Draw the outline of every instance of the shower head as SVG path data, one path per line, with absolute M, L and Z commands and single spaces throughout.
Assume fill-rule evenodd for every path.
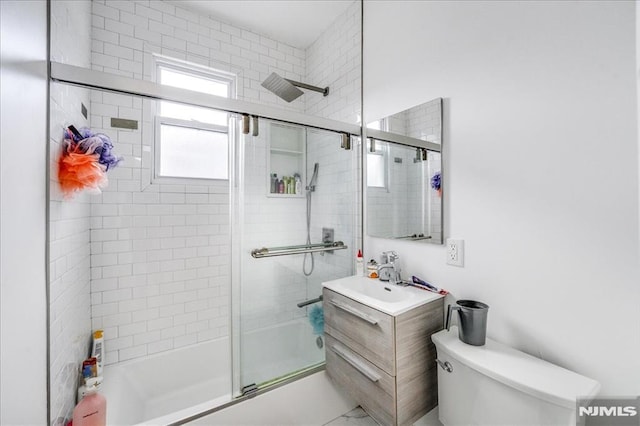
M 316 185 L 319 167 L 319 163 L 315 163 L 314 166 L 314 170 L 311 179 L 306 187 L 307 190 L 312 192 L 315 191 L 315 187 Z
M 319 92 L 326 96 L 329 94 L 329 87 L 322 88 L 283 78 L 274 72 L 265 79 L 261 85 L 287 102 L 291 102 L 296 99 L 304 93 L 303 91 L 297 88 L 298 87 Z

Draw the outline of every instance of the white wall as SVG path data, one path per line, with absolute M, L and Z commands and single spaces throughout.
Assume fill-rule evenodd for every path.
M 47 423 L 46 366 L 47 339 L 46 334 L 46 271 L 45 267 L 46 205 L 46 127 L 47 91 L 46 58 L 47 18 L 45 1 L 1 1 L 0 6 L 0 64 L 0 84 L 2 88 L 0 100 L 0 141 L 1 174 L 0 187 L 1 201 L 0 224 L 0 315 L 0 423 L 10 425 L 42 425 Z
M 634 2 L 414 2 L 367 1 L 364 6 L 364 111 L 367 122 L 439 96 L 445 97 L 444 145 L 445 236 L 465 239 L 465 268 L 446 266 L 443 246 L 366 238 L 367 257 L 392 248 L 399 252 L 406 275 L 415 274 L 450 290 L 454 297 L 480 299 L 490 305 L 488 336 L 601 381 L 603 395 L 637 395 L 640 391 L 640 326 L 637 316 L 640 291 L 638 240 L 638 160 L 634 29 L 635 17 Z

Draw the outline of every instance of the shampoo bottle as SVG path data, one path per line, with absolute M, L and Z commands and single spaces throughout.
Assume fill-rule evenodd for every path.
M 104 359 L 104 345 L 103 330 L 96 330 L 93 334 L 93 340 L 92 351 L 91 356 L 96 358 L 97 362 L 97 374 L 98 376 L 102 375 L 102 370 Z
M 76 406 L 73 412 L 73 426 L 106 426 L 106 401 L 105 397 L 98 393 L 102 378 L 100 377 L 92 377 L 85 381 L 86 390 L 85 395 Z

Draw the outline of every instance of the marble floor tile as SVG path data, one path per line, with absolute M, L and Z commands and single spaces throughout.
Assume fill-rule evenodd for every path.
M 378 423 L 365 412 L 361 407 L 358 407 L 353 410 L 339 417 L 324 425 L 325 426 L 378 426 Z M 414 426 L 443 426 L 438 417 L 438 408 L 436 407 L 431 411 L 414 423 Z
M 358 407 L 353 410 L 333 420 L 325 425 L 323 426 L 378 426 L 378 423 L 369 416 L 367 414 L 361 407 Z

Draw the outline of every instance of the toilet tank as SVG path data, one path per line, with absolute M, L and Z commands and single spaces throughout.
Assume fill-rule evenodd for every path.
M 457 326 L 448 331 L 444 330 L 431 335 L 437 351 L 437 357 L 441 364 L 450 363 L 451 371 L 438 367 L 439 420 L 446 426 L 461 425 L 506 425 L 510 426 L 523 425 L 576 425 L 576 398 L 594 398 L 601 387 L 598 382 L 486 338 L 485 346 L 472 346 L 459 341 Z

